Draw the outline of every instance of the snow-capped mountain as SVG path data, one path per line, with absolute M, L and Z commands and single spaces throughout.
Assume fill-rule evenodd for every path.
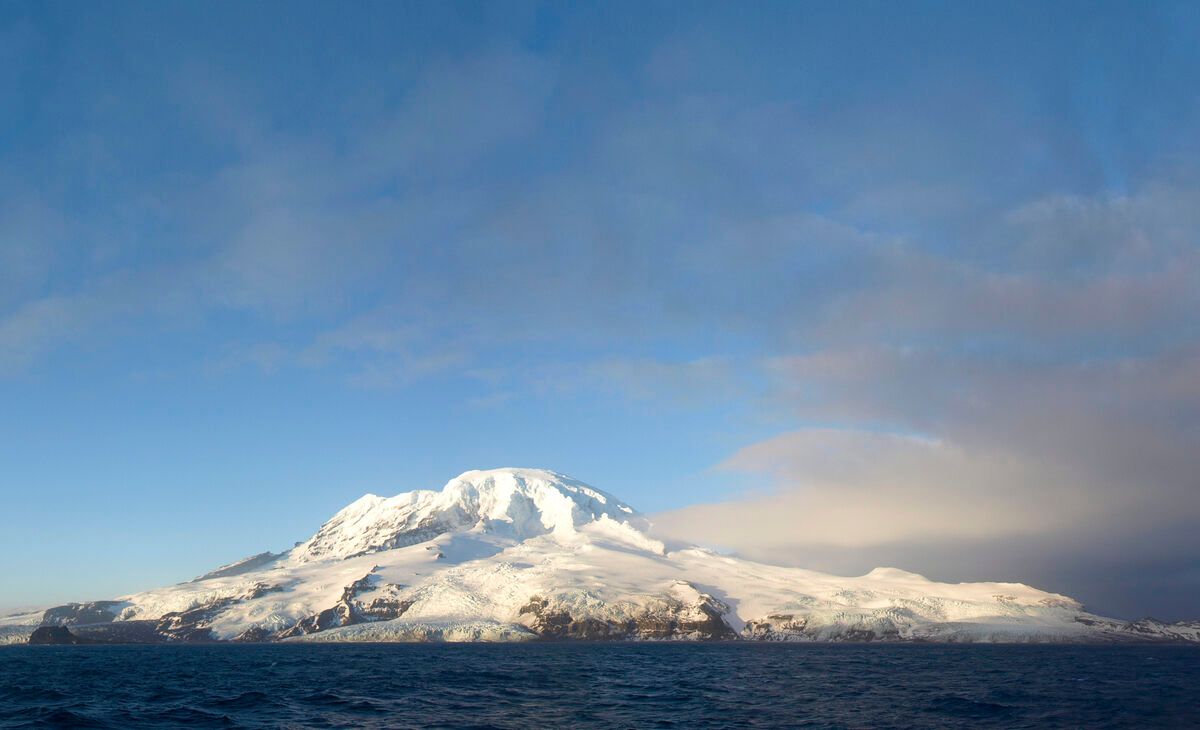
M 567 477 L 543 471 L 507 469 L 490 472 L 468 472 L 447 484 L 441 491 L 418 490 L 387 498 L 368 494 L 343 509 L 318 530 L 314 536 L 290 552 L 289 560 L 299 563 L 344 558 L 421 543 L 447 533 L 477 529 L 493 535 L 518 541 L 550 533 L 569 540 L 583 526 L 602 520 L 624 522 L 633 520 L 634 510 L 612 496 Z M 644 530 L 644 521 L 636 522 Z
M 336 514 L 311 537 L 285 553 L 262 553 L 214 570 L 190 582 L 111 600 L 67 605 L 0 619 L 0 641 L 90 642 L 95 641 L 509 641 L 540 639 L 907 640 L 944 641 L 1200 641 L 1200 623 L 1125 622 L 1092 615 L 1071 598 L 1012 583 L 944 584 L 895 568 L 878 568 L 860 577 L 840 577 L 806 570 L 765 565 L 686 545 L 667 545 L 651 537 L 646 519 L 612 495 L 551 471 L 529 468 L 465 472 L 439 491 L 419 490 L 387 498 L 367 494 Z

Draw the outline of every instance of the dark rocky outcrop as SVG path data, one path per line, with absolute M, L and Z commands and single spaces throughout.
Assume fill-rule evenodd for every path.
M 1200 622 L 1192 621 L 1183 621 L 1172 623 L 1166 622 L 1150 617 L 1125 623 L 1121 627 L 1121 631 L 1138 640 L 1151 640 L 1169 642 L 1195 641 L 1195 637 L 1200 630 Z
M 156 631 L 165 638 L 178 641 L 213 641 L 212 629 L 207 625 L 219 611 L 235 601 L 232 599 L 223 599 L 185 611 L 165 613 L 155 624 Z
M 739 637 L 724 620 L 723 615 L 729 611 L 728 607 L 707 594 L 702 594 L 700 602 L 690 608 L 699 613 L 699 617 L 685 615 L 681 612 L 672 618 L 669 636 L 693 636 L 706 640 L 726 640 L 735 639 Z
M 1097 629 L 1108 640 L 1115 642 L 1131 642 L 1140 643 L 1149 642 L 1162 643 L 1195 642 L 1200 634 L 1200 622 L 1192 621 L 1183 621 L 1171 623 L 1148 617 L 1132 621 L 1122 621 L 1092 616 L 1081 615 L 1074 617 L 1075 622 Z
M 75 635 L 66 626 L 42 626 L 33 631 L 29 638 L 28 643 L 32 645 L 74 645 L 96 643 L 87 639 Z
M 456 524 L 431 515 L 424 518 L 411 528 L 399 531 L 377 545 L 349 557 L 411 546 L 428 541 L 454 530 Z
M 413 601 L 398 597 L 402 586 L 391 584 L 379 586 L 373 571 L 344 588 L 343 594 L 335 605 L 316 614 L 303 619 L 293 626 L 279 633 L 276 638 L 282 639 L 314 633 L 337 627 L 369 622 L 391 620 L 401 616 L 413 605 Z M 358 600 L 359 595 L 371 592 L 383 592 L 368 603 Z
M 552 608 L 549 601 L 545 598 L 535 595 L 520 610 L 520 615 L 529 615 L 533 618 L 529 628 L 544 638 L 554 639 L 589 640 L 619 640 L 633 638 L 637 635 L 638 627 L 637 622 L 632 619 L 619 622 L 586 617 L 576 618 L 566 610 Z
M 708 640 L 734 640 L 739 638 L 723 617 L 729 608 L 708 594 L 701 593 L 697 602 L 690 605 L 668 597 L 655 597 L 644 607 L 623 620 L 615 620 L 590 616 L 575 616 L 567 609 L 541 596 L 532 596 L 527 604 L 520 609 L 519 613 L 530 617 L 529 627 L 543 638 L 563 640 L 620 640 L 641 639 L 658 640 L 675 639 Z
M 344 605 L 340 603 L 338 605 L 302 619 L 291 627 L 277 634 L 276 638 L 283 639 L 315 633 L 347 624 L 343 623 L 350 617 L 348 611 Z
M 151 620 L 127 620 L 101 624 L 81 625 L 71 627 L 72 632 L 89 643 L 116 644 L 153 644 L 166 642 L 168 638 L 157 631 L 157 621 Z
M 394 598 L 380 597 L 374 599 L 368 604 L 357 604 L 356 615 L 363 620 L 378 621 L 392 620 L 401 616 L 414 604 L 412 600 Z
M 262 642 L 271 640 L 273 636 L 270 630 L 260 626 L 253 626 L 234 638 L 233 641 L 247 643 Z
M 746 639 L 767 641 L 813 640 L 844 642 L 898 641 L 903 639 L 900 629 L 892 619 L 883 618 L 868 625 L 858 624 L 849 624 L 834 628 L 827 626 L 812 626 L 804 615 L 778 613 L 746 622 L 743 635 Z
M 259 582 L 253 585 L 245 594 L 216 600 L 184 611 L 167 613 L 158 619 L 155 625 L 156 631 L 166 639 L 174 641 L 205 642 L 215 640 L 210 624 L 222 610 L 233 604 L 258 598 L 269 593 L 280 591 L 282 587 Z
M 803 616 L 797 616 L 793 614 L 771 614 L 760 620 L 747 622 L 744 633 L 747 638 L 758 640 L 769 640 L 789 635 L 805 635 L 807 624 L 807 618 Z
M 118 620 L 118 610 L 126 603 L 117 601 L 99 601 L 87 603 L 71 603 L 49 609 L 43 613 L 42 622 L 43 628 L 70 627 L 74 630 L 71 635 L 81 640 L 74 643 L 158 643 L 168 641 L 215 641 L 210 624 L 222 610 L 233 604 L 258 598 L 269 593 L 283 590 L 282 586 L 257 582 L 243 594 L 220 599 L 182 611 L 171 612 L 152 620 Z M 64 640 L 56 643 L 71 643 Z
M 64 626 L 43 626 L 36 629 L 30 636 L 28 643 L 33 644 L 74 645 L 87 644 L 147 644 L 162 643 L 168 639 L 157 631 L 155 621 L 133 620 L 107 623 L 75 626 L 69 628 Z

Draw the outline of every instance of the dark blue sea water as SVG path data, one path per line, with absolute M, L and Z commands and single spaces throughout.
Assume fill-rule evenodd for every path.
M 1046 727 L 1101 728 L 1200 727 L 1200 647 L 837 645 L 538 644 L 534 645 L 309 645 L 0 647 L 0 727 L 134 727 L 643 728 L 810 727 L 819 728 L 948 727 Z

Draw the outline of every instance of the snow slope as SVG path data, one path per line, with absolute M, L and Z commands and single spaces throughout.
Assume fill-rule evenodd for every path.
M 530 468 L 465 472 L 438 491 L 420 490 L 386 498 L 368 494 L 340 511 L 306 541 L 282 554 L 263 553 L 218 569 L 194 581 L 108 601 L 57 607 L 42 614 L 0 619 L 0 637 L 27 635 L 33 623 L 68 625 L 77 633 L 103 640 L 514 641 L 544 638 L 605 639 L 897 640 L 958 641 L 1194 641 L 1200 639 L 1200 625 L 1118 621 L 1089 614 L 1073 599 L 1013 583 L 939 583 L 895 568 L 879 568 L 855 578 L 756 563 L 690 546 L 671 549 L 648 535 L 646 519 L 611 495 L 557 473 Z

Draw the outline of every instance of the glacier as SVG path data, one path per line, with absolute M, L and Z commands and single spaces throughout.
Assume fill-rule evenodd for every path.
M 1125 621 L 1094 615 L 1073 599 L 1014 582 L 941 583 L 897 568 L 878 568 L 862 576 L 848 577 L 754 562 L 692 545 L 663 542 L 652 536 L 649 520 L 613 495 L 551 470 L 509 468 L 466 472 L 437 490 L 416 490 L 387 498 L 368 494 L 340 510 L 308 539 L 281 553 L 264 552 L 218 568 L 188 582 L 108 600 L 69 604 L 0 618 L 0 643 L 58 643 L 66 636 L 77 642 L 282 641 L 286 642 L 616 640 L 1043 642 L 1200 641 L 1200 622 Z

